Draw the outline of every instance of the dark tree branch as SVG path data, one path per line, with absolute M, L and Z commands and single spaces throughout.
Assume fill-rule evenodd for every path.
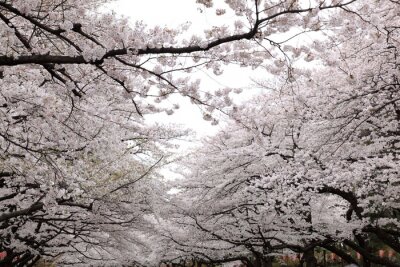
M 15 212 L 5 213 L 1 215 L 0 216 L 0 222 L 1 222 L 20 216 L 29 215 L 33 213 L 42 209 L 44 205 L 42 205 L 44 204 L 39 202 L 34 204 L 28 208 L 16 211 Z
M 313 10 L 313 8 L 308 8 L 304 9 L 299 9 L 285 10 L 274 14 L 265 18 L 256 20 L 254 25 L 248 32 L 224 37 L 218 39 L 210 42 L 204 46 L 200 45 L 195 45 L 183 47 L 172 47 L 151 48 L 147 47 L 138 49 L 134 54 L 138 55 L 159 54 L 187 54 L 189 53 L 207 51 L 215 47 L 228 43 L 241 40 L 249 40 L 255 37 L 261 24 L 286 14 L 297 14 L 309 12 Z M 131 53 L 133 49 L 129 48 L 122 48 L 108 51 L 102 58 L 94 61 L 86 61 L 82 55 L 74 56 L 48 55 L 22 55 L 17 58 L 6 56 L 0 56 L 0 66 L 10 66 L 26 64 L 46 64 L 50 63 L 55 64 L 101 64 L 104 60 L 118 56 L 127 55 Z M 0 6 L 3 6 L 13 13 L 26 19 L 36 26 L 40 27 L 48 32 L 53 34 L 68 42 L 79 51 L 82 50 L 65 37 L 61 35 L 66 30 L 58 29 L 53 29 L 41 23 L 30 17 L 23 14 L 17 9 L 8 4 L 0 2 Z M 323 7 L 320 7 L 321 10 L 341 7 L 346 6 L 356 1 L 357 0 L 351 0 L 351 1 L 341 4 Z M 82 34 L 82 25 L 76 24 L 74 27 L 75 31 Z M 87 36 L 87 38 L 102 46 L 102 45 L 95 40 Z

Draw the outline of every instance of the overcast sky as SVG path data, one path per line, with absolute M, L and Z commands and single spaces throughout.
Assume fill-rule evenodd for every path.
M 222 17 L 219 21 L 217 16 L 210 12 L 205 10 L 201 10 L 201 6 L 195 3 L 195 0 L 117 0 L 109 5 L 109 6 L 118 13 L 129 17 L 135 20 L 141 20 L 150 26 L 159 25 L 166 25 L 172 27 L 177 26 L 183 23 L 191 22 L 195 30 L 200 31 L 216 24 L 222 22 Z

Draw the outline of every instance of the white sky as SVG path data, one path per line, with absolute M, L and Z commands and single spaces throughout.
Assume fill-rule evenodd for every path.
M 165 26 L 174 27 L 187 22 L 191 22 L 193 29 L 198 32 L 202 32 L 202 30 L 216 25 L 216 23 L 222 23 L 226 18 L 220 19 L 212 13 L 207 10 L 205 10 L 199 5 L 195 3 L 195 0 L 117 0 L 108 6 L 118 13 L 131 18 L 134 21 L 144 21 L 147 25 L 152 26 L 158 25 Z M 223 0 L 219 1 L 223 4 Z

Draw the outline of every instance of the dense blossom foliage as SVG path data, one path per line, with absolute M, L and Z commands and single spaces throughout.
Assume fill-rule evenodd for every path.
M 369 241 L 374 237 L 400 253 L 399 196 L 399 122 L 400 118 L 399 71 L 399 3 L 395 1 L 349 1 L 197 0 L 201 7 L 227 17 L 227 25 L 206 29 L 203 36 L 191 35 L 187 24 L 175 29 L 159 26 L 151 28 L 140 22 L 133 23 L 98 10 L 107 0 L 0 0 L 0 244 L 0 251 L 7 253 L 0 263 L 31 267 L 41 257 L 56 259 L 59 265 L 113 266 L 156 265 L 162 262 L 173 263 L 188 260 L 215 264 L 239 259 L 249 265 L 271 264 L 275 254 L 287 251 L 303 253 L 307 266 L 315 266 L 314 248 L 321 247 L 333 251 L 350 263 L 356 261 L 335 245 L 344 244 L 363 255 L 365 267 L 372 262 L 398 267 L 395 261 L 377 258 L 369 249 Z M 173 114 L 186 99 L 199 106 L 205 120 L 217 125 L 217 114 L 222 113 L 232 120 L 227 126 L 182 163 L 184 179 L 177 194 L 168 194 L 158 169 L 171 161 L 169 149 L 173 140 L 186 134 L 184 130 L 146 123 L 146 116 L 159 113 Z M 242 90 L 227 88 L 200 91 L 200 81 L 191 78 L 191 70 L 200 68 L 219 76 L 229 64 L 264 69 L 275 77 L 271 83 L 259 82 L 268 91 L 241 106 L 235 104 L 231 95 Z M 312 42 L 292 41 L 306 32 Z
M 400 107 L 399 60 L 399 3 L 389 1 L 376 3 L 357 3 L 351 8 L 344 8 L 325 25 L 324 36 L 316 40 L 309 48 L 317 62 L 312 66 L 299 69 L 294 63 L 289 76 L 284 76 L 278 86 L 263 84 L 268 92 L 231 111 L 232 120 L 219 134 L 205 140 L 202 148 L 194 152 L 194 156 L 186 163 L 189 173 L 181 186 L 181 198 L 190 200 L 189 204 L 176 200 L 181 210 L 177 210 L 176 223 L 184 223 L 191 234 L 198 232 L 193 241 L 182 235 L 176 242 L 182 249 L 181 257 L 193 258 L 200 262 L 216 263 L 235 259 L 244 261 L 247 265 L 270 265 L 274 255 L 284 253 L 302 253 L 306 266 L 316 266 L 313 249 L 320 247 L 337 254 L 349 263 L 357 263 L 357 259 L 343 251 L 343 244 L 363 256 L 363 267 L 375 263 L 387 266 L 400 266 L 393 259 L 379 258 L 371 247 L 372 241 L 380 242 L 400 253 L 399 194 L 400 187 L 399 152 Z

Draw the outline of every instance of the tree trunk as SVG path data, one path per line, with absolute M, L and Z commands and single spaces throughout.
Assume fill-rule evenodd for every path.
M 370 251 L 368 239 L 366 239 L 361 236 L 356 234 L 355 237 L 360 247 L 363 248 L 368 254 Z M 365 267 L 371 267 L 371 261 L 367 258 L 363 256 L 362 257 L 362 266 Z
M 273 257 L 265 256 L 267 257 L 260 256 L 256 256 L 254 261 L 253 264 L 254 267 L 272 267 L 273 259 Z
M 371 262 L 367 259 L 364 257 L 362 257 L 362 266 L 365 267 L 371 267 Z
M 268 256 L 264 258 L 263 263 L 263 267 L 272 267 L 273 265 L 272 266 L 273 262 L 273 257 L 269 256 Z
M 303 258 L 304 256 L 304 262 L 305 260 L 306 267 L 317 267 L 317 261 L 314 255 L 314 249 L 310 249 L 305 252 Z
M 260 257 L 259 256 L 254 254 L 254 259 L 253 266 L 256 267 L 263 267 L 262 265 L 262 261 Z

